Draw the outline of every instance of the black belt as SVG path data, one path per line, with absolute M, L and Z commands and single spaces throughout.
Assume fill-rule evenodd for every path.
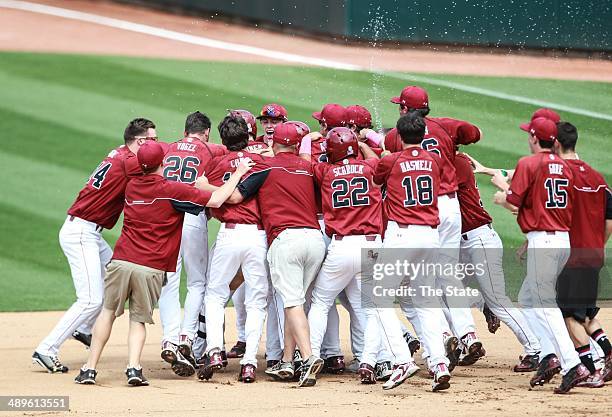
M 411 226 L 427 226 L 432 228 L 433 229 L 437 229 L 437 226 L 424 225 L 418 224 L 404 224 L 398 223 L 396 222 L 397 226 L 401 228 L 408 228 Z
M 364 236 L 367 242 L 368 241 L 374 241 L 380 236 L 378 235 L 350 235 L 344 236 L 338 235 L 334 235 L 333 238 L 335 240 L 342 241 L 344 237 L 357 236 Z
M 242 225 L 242 224 L 236 223 L 225 223 L 225 228 L 228 229 L 234 229 L 238 226 L 236 225 Z M 264 230 L 264 228 L 259 224 L 244 224 L 245 225 L 253 226 L 257 226 L 258 230 Z
M 468 233 L 476 229 L 473 229 L 469 231 L 462 234 L 462 239 L 464 240 L 468 240 Z M 485 225 L 488 226 L 487 227 L 491 229 L 492 229 L 492 225 L 490 223 Z M 476 228 L 480 227 L 485 226 L 483 225 L 479 226 Z

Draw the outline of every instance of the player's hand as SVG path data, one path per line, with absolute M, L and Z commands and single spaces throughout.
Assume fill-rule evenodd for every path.
M 498 191 L 494 194 L 493 198 L 493 202 L 498 205 L 502 205 L 503 206 L 506 200 L 506 193 L 503 191 Z
M 498 170 L 493 176 L 491 179 L 491 181 L 495 186 L 501 190 L 507 190 L 508 186 L 508 182 L 506 177 Z
M 515 256 L 517 261 L 521 264 L 526 260 L 527 256 L 528 241 L 526 239 L 523 244 L 516 250 Z
M 201 189 L 205 187 L 209 184 L 208 180 L 206 176 L 202 175 L 196 179 L 195 186 L 196 188 Z
M 255 162 L 249 158 L 244 158 L 246 159 L 241 160 L 236 170 L 237 173 L 241 176 L 248 172 L 254 165 L 255 167 Z
M 487 172 L 487 168 L 474 158 L 468 154 L 466 153 L 462 153 L 469 158 L 472 164 L 474 171 L 474 173 L 485 173 Z
M 359 130 L 358 138 L 359 140 L 364 141 L 367 139 L 367 135 L 371 132 L 375 132 L 373 130 L 368 128 L 365 128 L 360 131 Z

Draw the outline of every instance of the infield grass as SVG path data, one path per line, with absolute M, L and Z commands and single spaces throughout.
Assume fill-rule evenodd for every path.
M 386 127 L 394 125 L 397 118 L 397 107 L 388 101 L 409 83 L 392 77 L 327 69 L 247 64 L 54 54 L 0 53 L 0 163 L 2 199 L 0 203 L 0 311 L 54 310 L 67 308 L 75 299 L 68 266 L 58 243 L 58 233 L 69 206 L 91 172 L 108 151 L 121 143 L 123 129 L 130 119 L 141 115 L 156 121 L 159 137 L 170 142 L 181 137 L 185 114 L 197 110 L 207 113 L 213 121 L 213 139 L 219 140 L 215 127 L 229 108 L 244 108 L 256 113 L 264 103 L 279 102 L 286 106 L 291 119 L 302 120 L 315 128 L 311 113 L 329 102 L 366 105 L 377 118 L 379 124 Z M 489 166 L 513 167 L 519 157 L 528 152 L 526 136 L 517 126 L 528 119 L 536 107 L 421 83 L 429 92 L 433 116 L 446 116 L 469 120 L 482 128 L 485 138 L 468 151 Z M 431 78 L 443 79 L 612 114 L 612 83 L 534 79 L 432 75 Z M 571 114 L 561 115 L 576 125 L 580 131 L 579 154 L 610 180 L 612 173 L 608 148 L 612 122 Z M 479 183 L 484 202 L 506 247 L 515 247 L 523 240 L 515 218 L 491 203 L 493 188 L 484 176 Z M 514 294 L 520 284 L 519 272 L 508 277 L 508 287 Z M 113 245 L 120 230 L 119 226 L 103 235 Z M 210 240 L 214 238 L 219 223 L 210 221 Z

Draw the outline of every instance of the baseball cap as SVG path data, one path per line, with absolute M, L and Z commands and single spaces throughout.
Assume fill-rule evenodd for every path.
M 286 122 L 287 118 L 287 110 L 281 105 L 274 103 L 270 103 L 272 104 L 267 104 L 263 106 L 259 116 L 257 116 L 257 119 L 266 118 L 274 118 L 281 119 Z
M 292 123 L 284 123 L 277 126 L 274 132 L 272 141 L 283 145 L 294 145 L 298 143 L 302 139 L 302 135 L 297 131 L 296 126 Z
M 530 122 L 528 132 L 540 140 L 554 142 L 557 136 L 557 126 L 555 122 L 549 119 L 542 117 L 538 117 L 540 118 L 536 118 Z
M 137 152 L 137 157 L 139 164 L 143 170 L 151 171 L 156 168 L 162 164 L 165 153 L 163 147 L 159 143 L 152 141 L 148 141 L 141 146 Z
M 393 97 L 390 101 L 396 104 L 400 104 L 412 109 L 428 108 L 428 96 L 427 92 L 423 88 L 416 86 L 406 86 L 402 91 L 399 97 Z
M 347 117 L 347 124 L 354 124 L 360 127 L 370 127 L 372 124 L 372 118 L 370 112 L 364 107 L 360 105 L 351 105 L 346 108 Z
M 560 121 L 560 115 L 553 110 L 546 108 L 540 108 L 534 112 L 531 118 L 531 122 L 532 121 L 537 118 L 545 118 L 557 123 Z M 520 123 L 520 129 L 529 132 L 530 130 L 530 123 Z
M 346 115 L 347 117 L 346 109 L 342 105 L 333 103 L 331 104 L 326 104 L 320 112 L 316 112 L 312 113 L 312 117 L 321 122 L 325 122 L 329 127 L 338 127 L 346 125 Z

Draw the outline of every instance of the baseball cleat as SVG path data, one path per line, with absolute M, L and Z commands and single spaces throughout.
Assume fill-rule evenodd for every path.
M 148 386 L 149 382 L 143 375 L 142 368 L 139 369 L 135 368 L 127 368 L 125 372 L 127 379 L 127 383 L 132 386 Z
M 245 364 L 247 365 L 241 365 L 240 375 L 239 377 L 239 381 L 246 383 L 250 383 L 255 382 L 256 378 L 256 368 L 254 365 L 250 364 Z
M 605 383 L 611 380 L 612 380 L 612 353 L 611 353 L 605 357 L 605 362 L 604 367 L 602 371 L 602 377 Z
M 462 352 L 458 362 L 458 364 L 464 366 L 468 366 L 473 364 L 486 354 L 482 346 L 482 344 L 473 332 L 469 332 L 461 338 L 461 342 L 465 348 Z
M 539 359 L 539 354 L 533 355 L 525 355 L 519 357 L 520 363 L 514 366 L 513 371 L 516 372 L 529 372 L 536 371 L 538 367 Z
M 162 344 L 162 350 L 160 355 L 163 360 L 168 363 L 172 365 L 177 359 L 177 346 L 174 344 L 168 341 L 164 341 Z
M 208 380 L 212 377 L 214 372 L 213 370 L 209 365 L 210 362 L 208 354 L 204 354 L 198 361 L 199 367 L 197 373 L 197 375 L 198 379 L 203 380 Z
M 360 362 L 358 358 L 354 358 L 345 366 L 345 370 L 350 373 L 358 373 L 360 366 Z
M 420 348 L 420 342 L 418 338 L 408 331 L 405 331 L 407 332 L 403 334 L 403 336 L 408 346 L 412 357 Z
M 32 362 L 37 364 L 44 368 L 48 373 L 64 373 L 68 372 L 69 368 L 62 364 L 57 356 L 53 356 L 43 355 L 35 351 L 32 356 Z
M 482 312 L 485 317 L 487 323 L 488 329 L 489 332 L 493 334 L 498 330 L 501 324 L 500 319 L 491 311 L 489 307 L 485 304 Z
M 374 367 L 375 371 L 376 381 L 386 381 L 390 378 L 393 373 L 393 364 L 389 361 L 377 362 Z
M 281 360 L 267 360 L 266 363 L 266 368 L 271 368 L 275 366 Z
M 192 345 L 192 341 L 185 335 L 180 335 L 179 337 L 178 350 L 185 358 L 188 358 L 193 357 Z M 195 363 L 195 358 L 193 362 Z
M 448 333 L 444 333 L 443 336 L 444 340 L 445 352 L 447 358 L 448 358 L 449 362 L 448 369 L 451 373 L 458 363 L 459 359 L 458 347 L 459 343 L 457 337 L 453 336 Z
M 432 383 L 432 391 L 436 392 L 438 391 L 445 390 L 450 388 L 450 383 L 449 383 L 451 376 L 449 370 L 445 364 L 441 363 L 436 365 L 434 369 L 434 375 Z
M 377 379 L 375 373 L 375 369 L 370 364 L 362 363 L 359 368 L 358 373 L 360 380 L 361 384 L 375 384 Z
M 554 389 L 554 394 L 565 394 L 569 392 L 572 388 L 576 386 L 580 383 L 585 381 L 589 378 L 590 374 L 587 368 L 583 364 L 579 364 L 569 370 L 567 374 L 563 376 L 562 381 L 560 386 Z
M 230 359 L 242 358 L 244 356 L 246 347 L 246 342 L 241 341 L 237 341 L 235 345 L 231 348 L 229 352 L 227 352 L 227 358 Z
M 76 340 L 80 342 L 87 347 L 91 347 L 91 343 L 92 335 L 90 334 L 82 333 L 76 330 L 72 333 L 72 337 Z
M 395 388 L 403 383 L 407 379 L 412 376 L 418 372 L 419 368 L 413 360 L 407 363 L 401 364 L 395 366 L 392 374 L 388 380 L 383 384 L 383 390 L 389 390 Z
M 340 356 L 333 356 L 328 358 L 324 360 L 323 372 L 331 374 L 341 374 L 344 372 L 345 368 L 344 356 L 338 355 Z
M 473 354 L 468 354 L 465 350 L 461 350 L 459 357 L 458 365 L 463 366 L 468 366 L 472 365 L 478 361 L 478 360 L 486 355 L 485 349 L 481 346 L 480 350 Z
M 266 369 L 265 372 L 267 375 L 271 376 L 276 379 L 284 380 L 291 379 L 294 375 L 295 372 L 293 363 L 289 362 L 283 362 L 282 360 L 277 362 L 274 366 Z
M 176 353 L 176 360 L 171 364 L 171 368 L 177 376 L 185 377 L 189 377 L 195 374 L 196 370 L 195 362 L 193 362 L 183 356 L 180 351 Z
M 549 354 L 544 357 L 540 362 L 535 375 L 531 378 L 530 382 L 530 386 L 533 388 L 537 385 L 541 386 L 549 382 L 555 375 L 561 371 L 561 366 L 559 360 L 555 354 Z
M 599 388 L 604 386 L 605 382 L 603 379 L 603 374 L 602 376 L 601 370 L 596 370 L 594 373 L 590 374 L 588 378 L 582 382 L 580 382 L 575 386 L 577 387 L 592 388 Z
M 221 358 L 222 368 L 226 368 L 228 365 L 229 364 L 227 354 L 225 350 L 221 350 L 220 354 Z
M 308 360 L 304 362 L 301 369 L 301 373 L 298 384 L 299 387 L 310 387 L 316 385 L 316 376 L 322 369 L 324 365 L 324 361 L 320 358 L 311 355 Z
M 97 375 L 97 371 L 92 369 L 85 369 L 81 368 L 79 373 L 80 374 L 75 377 L 75 383 L 87 385 L 93 385 L 97 382 L 95 380 Z

